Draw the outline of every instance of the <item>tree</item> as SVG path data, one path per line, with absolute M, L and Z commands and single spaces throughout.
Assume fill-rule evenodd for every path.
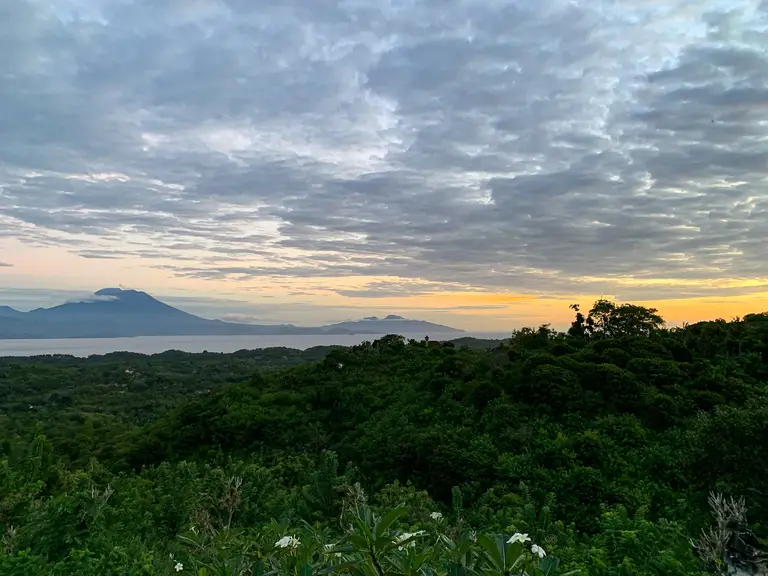
M 630 304 L 619 305 L 607 299 L 598 299 L 586 317 L 580 312 L 578 303 L 569 307 L 578 313 L 568 332 L 573 337 L 599 337 L 614 338 L 624 336 L 648 336 L 662 328 L 665 323 L 662 317 L 657 314 L 657 309 Z

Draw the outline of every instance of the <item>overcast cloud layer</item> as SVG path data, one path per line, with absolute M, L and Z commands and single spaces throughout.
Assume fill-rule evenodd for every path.
M 488 0 L 13 0 L 0 5 L 0 234 L 36 246 L 63 246 L 89 260 L 138 256 L 179 276 L 206 278 L 393 276 L 347 296 L 384 296 L 403 292 L 402 280 L 421 280 L 428 290 L 485 289 L 539 294 L 606 293 L 626 300 L 741 293 L 740 280 L 753 279 L 758 289 L 768 273 L 768 1 Z

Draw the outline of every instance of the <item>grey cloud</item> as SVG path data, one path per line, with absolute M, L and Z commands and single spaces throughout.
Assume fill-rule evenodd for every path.
M 0 267 L 11 267 L 14 265 L 12 264 L 0 261 Z
M 121 253 L 114 253 L 109 251 L 99 250 L 82 250 L 77 253 L 83 258 L 98 260 L 104 260 L 119 259 L 125 255 Z
M 411 291 L 397 290 L 378 290 L 374 291 L 366 289 L 353 290 L 335 290 L 336 293 L 343 296 L 355 298 L 385 298 L 409 296 L 417 296 L 426 294 L 427 292 L 415 290 Z
M 104 301 L 110 301 L 116 298 L 113 296 L 103 296 L 92 294 L 84 297 L 75 297 L 68 300 L 67 299 L 67 303 L 95 302 Z
M 456 285 L 451 286 L 447 283 L 400 282 L 390 281 L 379 281 L 377 282 L 370 282 L 360 289 L 337 289 L 333 291 L 340 295 L 357 298 L 387 298 L 424 295 L 442 291 L 450 288 L 457 289 L 470 290 L 472 287 Z
M 207 298 L 187 296 L 162 296 L 162 300 L 189 312 L 201 315 L 205 317 L 227 319 L 231 321 L 243 321 L 251 323 L 289 323 L 299 325 L 316 325 L 329 324 L 351 319 L 357 319 L 374 314 L 390 313 L 389 308 L 378 306 L 323 306 L 299 299 L 293 299 L 289 302 L 251 302 L 234 298 Z M 267 295 L 261 295 L 261 299 L 268 299 Z
M 458 306 L 449 308 L 446 310 L 498 310 L 505 309 L 508 307 L 505 305 L 466 305 L 462 306 Z
M 656 3 L 641 10 L 611 2 L 428 1 L 397 6 L 383 0 L 357 2 L 206 0 L 165 2 L 87 0 L 79 18 L 44 10 L 40 4 L 24 0 L 0 8 L 0 76 L 0 107 L 0 131 L 9 136 L 0 143 L 0 234 L 40 246 L 63 245 L 86 258 L 132 257 L 195 261 L 195 266 L 159 266 L 180 276 L 211 279 L 372 276 L 401 278 L 400 283 L 337 291 L 346 296 L 382 297 L 467 287 L 544 294 L 588 291 L 644 299 L 743 292 L 706 281 L 723 278 L 768 278 L 764 247 L 768 232 L 768 145 L 763 138 L 768 114 L 768 53 L 758 31 L 768 18 L 764 3 L 748 0 L 724 14 L 713 0 L 684 9 L 682 2 Z M 652 282 L 631 287 L 626 278 Z
M 113 260 L 127 258 L 127 257 L 151 260 L 161 259 L 181 261 L 192 261 L 197 260 L 193 257 L 178 252 L 170 251 L 137 250 L 131 251 L 104 249 L 83 249 L 76 252 L 80 257 L 87 259 L 100 260 Z
M 22 288 L 0 287 L 0 305 L 7 305 L 23 311 L 27 311 L 34 308 L 52 306 L 60 304 L 64 302 L 87 298 L 92 295 L 88 291 L 37 288 Z

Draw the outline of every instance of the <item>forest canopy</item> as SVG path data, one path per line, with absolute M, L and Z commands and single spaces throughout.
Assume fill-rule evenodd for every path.
M 395 334 L 350 348 L 252 350 L 226 354 L 168 352 L 152 356 L 123 353 L 81 359 L 66 357 L 0 358 L 0 574 L 323 574 L 491 574 L 688 575 L 724 573 L 730 563 L 755 574 L 768 536 L 768 396 L 768 314 L 668 328 L 656 310 L 599 299 L 586 313 L 574 304 L 575 320 L 565 333 L 545 326 L 515 330 L 507 340 L 474 346 L 403 339 Z

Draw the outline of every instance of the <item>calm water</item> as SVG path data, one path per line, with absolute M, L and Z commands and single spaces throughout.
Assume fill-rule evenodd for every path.
M 89 355 L 123 351 L 151 354 L 172 350 L 180 350 L 188 352 L 232 352 L 243 349 L 253 349 L 273 347 L 287 347 L 301 350 L 320 345 L 338 345 L 349 346 L 380 338 L 382 335 L 309 335 L 301 336 L 292 335 L 288 336 L 186 336 L 89 339 L 0 340 L 0 356 L 27 356 L 47 354 L 65 354 L 84 357 Z M 433 333 L 428 336 L 434 340 L 448 340 L 463 337 L 498 339 L 508 337 L 508 333 L 469 333 L 457 334 Z M 422 339 L 424 334 L 408 334 L 406 338 Z

